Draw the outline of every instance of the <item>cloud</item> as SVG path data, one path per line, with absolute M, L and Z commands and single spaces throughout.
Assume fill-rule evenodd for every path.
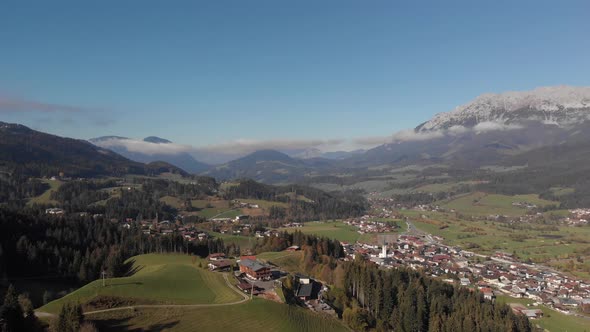
M 31 112 L 52 113 L 56 112 L 73 113 L 79 113 L 89 111 L 91 110 L 83 107 L 49 103 L 3 96 L 0 96 L 0 113 L 8 113 Z
M 255 152 L 255 151 L 268 149 L 279 150 L 294 150 L 314 148 L 325 148 L 341 144 L 346 140 L 340 139 L 305 139 L 301 140 L 295 139 L 259 140 L 241 139 L 232 141 L 195 148 L 197 151 L 204 152 L 213 152 L 227 154 L 239 154 Z
M 107 110 L 96 108 L 50 103 L 18 97 L 4 95 L 0 94 L 0 114 L 8 114 L 31 113 L 41 117 L 36 122 L 44 121 L 45 125 L 48 121 L 41 120 L 50 117 L 54 120 L 57 116 L 62 124 L 73 126 L 78 122 L 85 122 L 95 126 L 102 127 L 108 126 L 114 123 L 113 119 L 107 115 Z
M 421 141 L 444 137 L 445 133 L 441 131 L 431 131 L 417 132 L 412 129 L 403 130 L 398 132 L 393 135 L 393 141 Z
M 162 154 L 165 155 L 176 155 L 182 153 L 192 152 L 194 150 L 193 146 L 173 143 L 158 143 L 146 142 L 142 140 L 132 139 L 111 138 L 94 143 L 101 147 L 109 149 L 116 148 L 123 148 L 130 152 L 140 153 L 150 155 Z
M 394 142 L 421 141 L 451 136 L 457 136 L 469 133 L 480 133 L 494 131 L 498 131 L 522 129 L 522 126 L 515 124 L 508 124 L 500 122 L 487 121 L 489 122 L 481 122 L 473 127 L 468 127 L 457 125 L 450 127 L 447 129 L 441 129 L 422 131 L 416 131 L 413 129 L 408 129 L 397 132 L 392 136 Z
M 364 146 L 374 146 L 392 142 L 393 135 L 389 135 L 387 136 L 382 136 L 362 137 L 353 139 L 352 142 L 357 145 Z
M 509 130 L 520 129 L 523 127 L 522 126 L 514 124 L 508 124 L 497 122 L 493 122 L 489 121 L 491 122 L 481 122 L 474 126 L 472 130 L 476 132 L 500 131 L 505 130 Z

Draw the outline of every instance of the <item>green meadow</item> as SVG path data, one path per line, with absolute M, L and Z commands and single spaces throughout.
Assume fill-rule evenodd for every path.
M 332 318 L 314 313 L 306 309 L 256 298 L 243 304 L 226 306 L 183 309 L 179 308 L 169 309 L 144 309 L 136 311 L 130 311 L 116 312 L 92 315 L 92 320 L 98 327 L 114 331 L 167 331 L 182 332 L 205 331 L 239 331 L 250 332 L 271 331 L 294 332 L 306 331 L 313 332 L 350 331 L 338 321 Z
M 62 184 L 64 182 L 57 180 L 43 180 L 42 182 L 47 184 L 49 185 L 49 189 L 48 189 L 42 194 L 36 197 L 31 198 L 28 202 L 28 204 L 58 204 L 58 202 L 54 200 L 51 199 L 51 194 L 55 191 L 57 191 Z
M 540 207 L 553 204 L 559 205 L 555 202 L 541 199 L 535 194 L 509 196 L 507 195 L 489 194 L 481 192 L 476 192 L 467 195 L 463 195 L 450 201 L 442 206 L 448 209 L 453 209 L 466 215 L 479 216 L 495 215 L 520 216 L 527 214 L 527 209 L 512 205 L 513 203 L 524 202 L 536 205 Z
M 132 268 L 136 272 L 128 277 L 106 279 L 104 287 L 102 279 L 92 282 L 60 299 L 50 302 L 38 310 L 51 313 L 57 313 L 63 304 L 70 301 L 85 303 L 98 296 L 108 296 L 132 299 L 138 303 L 145 301 L 149 303 L 184 304 L 197 304 L 228 303 L 237 301 L 242 298 L 232 289 L 228 287 L 222 274 L 211 272 L 198 266 L 207 264 L 203 261 L 193 256 L 175 254 L 150 254 L 132 257 L 129 261 L 133 263 Z

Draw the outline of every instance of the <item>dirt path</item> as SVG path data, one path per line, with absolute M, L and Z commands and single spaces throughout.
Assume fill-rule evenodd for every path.
M 138 309 L 159 308 L 192 308 L 215 307 L 235 305 L 241 304 L 249 300 L 249 297 L 244 293 L 240 291 L 233 285 L 231 283 L 228 278 L 228 273 L 222 273 L 227 286 L 243 297 L 241 300 L 233 302 L 228 303 L 210 304 L 189 304 L 183 305 L 179 304 L 177 305 L 173 304 L 151 305 L 137 305 L 120 307 L 98 310 L 88 311 L 84 312 L 84 315 L 89 315 L 115 311 L 130 310 L 134 311 Z M 35 315 L 40 318 L 49 318 L 56 317 L 57 315 L 50 313 L 39 311 L 35 311 Z

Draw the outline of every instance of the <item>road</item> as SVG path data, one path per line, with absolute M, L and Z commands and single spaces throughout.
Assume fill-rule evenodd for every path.
M 99 310 L 87 311 L 82 314 L 86 315 L 90 315 L 108 312 L 127 310 L 131 310 L 157 308 L 192 308 L 215 307 L 235 305 L 241 304 L 249 300 L 249 297 L 245 294 L 237 289 L 234 285 L 232 285 L 228 278 L 228 273 L 223 273 L 223 276 L 228 287 L 235 291 L 237 293 L 243 298 L 238 301 L 228 303 L 212 304 L 197 304 L 177 305 L 173 304 L 151 305 L 138 305 L 119 307 Z M 40 311 L 35 311 L 35 315 L 40 318 L 49 318 L 54 317 L 57 315 L 49 313 Z

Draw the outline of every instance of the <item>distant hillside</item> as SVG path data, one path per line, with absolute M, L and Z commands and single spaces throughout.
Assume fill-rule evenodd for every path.
M 129 160 L 111 151 L 96 146 L 86 141 L 61 137 L 33 130 L 23 125 L 0 122 L 0 170 L 7 172 L 17 172 L 26 174 L 30 176 L 52 176 L 63 172 L 65 176 L 76 177 L 86 177 L 131 174 L 151 174 L 158 173 L 164 169 L 175 172 L 182 172 L 170 165 L 146 165 Z
M 216 167 L 204 173 L 206 175 L 221 179 L 249 178 L 266 183 L 270 183 L 293 182 L 303 178 L 312 168 L 307 163 L 302 160 L 289 157 L 288 155 L 274 150 L 260 150 L 246 156 Z
M 100 147 L 111 150 L 125 157 L 138 162 L 147 163 L 158 161 L 163 161 L 178 167 L 189 173 L 195 174 L 200 173 L 210 168 L 210 166 L 197 160 L 186 152 L 173 150 L 176 146 L 169 140 L 154 136 L 150 136 L 145 138 L 141 141 L 119 136 L 104 136 L 88 140 L 92 143 Z

